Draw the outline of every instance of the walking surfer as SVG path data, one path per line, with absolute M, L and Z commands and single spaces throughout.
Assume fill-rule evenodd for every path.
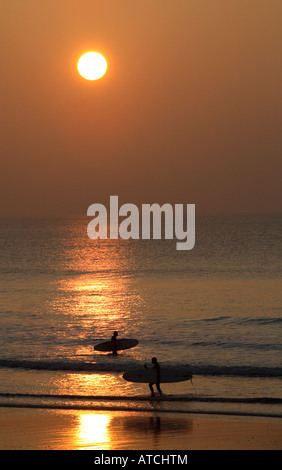
M 162 391 L 160 387 L 160 366 L 158 362 L 156 357 L 153 357 L 151 361 L 153 365 L 152 369 L 156 370 L 156 381 L 148 384 L 151 392 L 151 396 L 154 397 L 155 395 L 153 387 L 154 383 L 160 395 L 162 395 Z M 147 368 L 147 367 L 146 363 L 144 367 Z
M 111 339 L 112 345 L 113 347 L 112 352 L 113 350 L 113 355 L 117 355 L 117 340 L 118 332 L 116 331 L 114 331 L 114 333 Z

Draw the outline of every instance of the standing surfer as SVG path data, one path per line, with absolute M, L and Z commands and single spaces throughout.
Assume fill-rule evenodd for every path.
M 156 382 L 149 383 L 149 389 L 150 387 L 152 397 L 156 396 L 155 395 L 153 387 L 154 383 L 156 384 L 156 387 L 160 395 L 162 395 L 162 392 L 160 388 L 160 366 L 158 362 L 156 357 L 153 357 L 151 361 L 153 365 L 152 369 L 155 369 L 157 377 Z M 146 363 L 144 367 L 147 368 L 147 367 Z

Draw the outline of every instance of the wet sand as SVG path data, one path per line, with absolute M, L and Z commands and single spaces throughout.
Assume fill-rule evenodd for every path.
M 132 450 L 280 450 L 282 446 L 282 421 L 278 418 L 228 417 L 186 414 L 182 416 L 174 414 L 170 415 L 117 411 L 95 412 L 72 410 L 50 410 L 19 408 L 0 408 L 1 420 L 1 450 Z

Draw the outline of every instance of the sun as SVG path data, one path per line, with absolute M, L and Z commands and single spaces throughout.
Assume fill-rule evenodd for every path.
M 77 66 L 79 72 L 82 77 L 88 80 L 96 80 L 101 78 L 105 73 L 107 69 L 107 63 L 105 58 L 100 53 L 96 52 L 88 52 L 83 54 L 78 61 Z

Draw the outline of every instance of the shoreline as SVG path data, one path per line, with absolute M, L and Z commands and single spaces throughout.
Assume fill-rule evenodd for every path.
M 42 405 L 34 404 L 0 404 L 0 410 L 4 408 L 11 409 L 19 409 L 42 410 L 61 411 L 88 412 L 98 413 L 117 412 L 126 412 L 130 414 L 138 413 L 139 414 L 147 414 L 152 411 L 145 407 L 137 410 L 131 410 L 125 406 L 114 406 L 72 405 L 40 404 Z M 280 415 L 268 413 L 249 412 L 239 411 L 234 412 L 226 411 L 216 411 L 208 410 L 196 411 L 194 410 L 190 412 L 182 410 L 158 409 L 159 414 L 168 415 L 177 415 L 182 416 L 188 414 L 195 416 L 218 417 L 216 418 L 228 419 L 229 417 L 234 419 L 238 418 L 253 419 L 281 419 Z
M 23 407 L 19 408 L 0 407 L 1 425 L 0 450 L 150 450 L 278 450 L 282 449 L 282 418 L 273 418 L 246 416 L 218 415 L 185 413 L 180 415 L 175 413 L 168 414 L 161 411 L 147 412 L 105 411 L 40 409 Z

